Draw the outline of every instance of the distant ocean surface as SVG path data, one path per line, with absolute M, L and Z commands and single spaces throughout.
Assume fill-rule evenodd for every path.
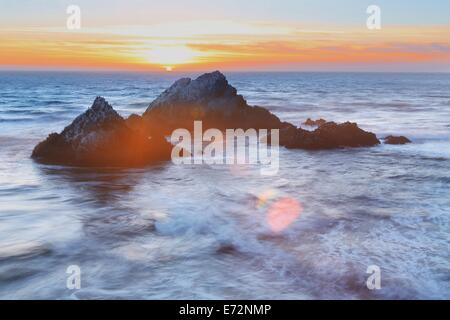
M 133 170 L 107 169 L 97 170 L 35 164 L 30 158 L 33 147 L 51 132 L 61 130 L 90 106 L 96 96 L 104 96 L 120 114 L 142 113 L 151 101 L 179 77 L 199 75 L 111 73 L 0 72 L 0 299 L 85 299 L 102 298 L 175 299 L 313 299 L 336 298 L 450 299 L 450 74 L 325 73 L 228 73 L 228 80 L 251 104 L 266 107 L 281 118 L 298 125 L 309 117 L 343 122 L 349 120 L 382 137 L 389 134 L 405 135 L 415 142 L 409 145 L 323 151 L 280 150 L 280 172 L 275 176 L 261 176 L 258 167 L 178 166 L 169 163 Z M 276 233 L 270 229 L 270 211 L 284 198 L 295 202 L 302 212 L 284 231 Z M 381 289 L 371 291 L 366 287 L 367 269 L 371 264 L 381 267 Z M 81 269 L 81 290 L 68 290 L 66 268 L 77 264 Z

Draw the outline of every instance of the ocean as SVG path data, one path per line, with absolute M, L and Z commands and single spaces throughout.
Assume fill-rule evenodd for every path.
M 299 125 L 308 118 L 322 118 L 338 122 L 351 121 L 381 137 L 391 134 L 408 136 L 414 143 L 400 146 L 384 145 L 368 148 L 313 151 L 280 149 L 280 169 L 276 176 L 263 176 L 255 166 L 174 165 L 170 162 L 134 169 L 93 169 L 36 164 L 30 157 L 33 147 L 50 133 L 61 130 L 91 105 L 96 96 L 104 96 L 122 116 L 144 112 L 149 103 L 182 74 L 55 72 L 22 72 L 2 71 L 0 75 L 0 299 L 353 299 L 450 299 L 450 74 L 366 73 L 227 73 L 227 79 L 250 104 L 266 107 L 282 119 Z M 296 212 L 280 231 L 271 228 L 274 211 L 294 206 Z M 371 290 L 367 287 L 369 266 L 380 267 L 381 289 Z M 81 270 L 79 290 L 68 287 L 68 267 L 76 265 Z

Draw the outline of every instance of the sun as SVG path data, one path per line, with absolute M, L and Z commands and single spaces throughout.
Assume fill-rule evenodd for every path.
M 200 55 L 199 53 L 193 50 L 186 46 L 180 45 L 174 46 L 167 46 L 155 47 L 144 53 L 144 59 L 149 63 L 160 65 L 164 67 L 168 71 L 172 71 L 175 65 L 187 64 L 196 62 L 196 60 Z

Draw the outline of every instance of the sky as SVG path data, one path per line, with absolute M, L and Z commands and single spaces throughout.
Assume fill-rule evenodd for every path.
M 220 69 L 226 71 L 422 71 L 450 72 L 450 0 L 400 0 L 342 0 L 338 1 L 316 0 L 233 0 L 221 1 L 192 0 L 188 1 L 176 0 L 153 1 L 135 0 L 19 0 L 0 0 L 0 69 L 18 69 L 172 71 L 203 71 Z M 366 24 L 369 15 L 366 11 L 369 5 L 377 5 L 381 11 L 381 29 L 369 30 Z M 71 14 L 66 11 L 71 4 L 80 7 L 80 29 L 67 29 L 67 21 Z

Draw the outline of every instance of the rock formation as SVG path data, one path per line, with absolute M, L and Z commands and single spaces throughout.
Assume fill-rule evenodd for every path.
M 203 129 L 210 128 L 217 128 L 222 129 L 231 128 L 280 129 L 280 144 L 289 148 L 314 149 L 326 149 L 344 147 L 357 147 L 378 145 L 379 141 L 374 134 L 366 132 L 359 128 L 353 123 L 337 124 L 320 119 L 313 123 L 321 126 L 313 132 L 304 130 L 286 122 L 282 122 L 279 118 L 266 109 L 256 106 L 249 106 L 243 97 L 237 94 L 237 90 L 229 84 L 224 75 L 217 71 L 201 76 L 194 80 L 184 78 L 177 81 L 150 104 L 143 116 L 150 128 L 158 128 L 158 131 L 168 134 L 177 128 L 183 128 L 192 129 L 193 120 L 203 120 Z
M 337 124 L 320 119 L 315 122 L 319 127 L 313 131 L 304 130 L 281 120 L 265 108 L 248 105 L 245 99 L 229 84 L 224 75 L 217 71 L 200 76 L 194 80 L 184 78 L 177 81 L 150 104 L 142 117 L 134 114 L 125 120 L 101 97 L 97 97 L 91 107 L 76 119 L 60 133 L 52 133 L 33 150 L 32 157 L 38 161 L 46 163 L 85 166 L 141 166 L 155 161 L 169 159 L 172 147 L 163 136 L 171 134 L 174 129 L 181 128 L 192 129 L 194 120 L 203 120 L 203 130 L 208 128 L 229 129 L 243 128 L 268 129 L 280 129 L 280 145 L 290 148 L 311 149 L 327 149 L 345 147 L 361 147 L 378 145 L 379 141 L 374 134 L 362 130 L 354 123 Z
M 301 128 L 297 128 L 293 126 L 287 127 L 280 131 L 280 145 L 284 146 L 291 149 L 305 149 L 312 150 L 329 149 L 347 147 L 367 147 L 376 145 L 380 143 L 375 134 L 363 130 L 358 127 L 356 123 L 352 123 L 348 122 L 340 124 L 337 124 L 333 122 L 327 122 L 313 131 L 308 131 Z
M 397 145 L 401 145 L 409 143 L 411 143 L 411 140 L 410 140 L 404 136 L 394 136 L 390 135 L 384 138 L 384 143 L 386 144 Z
M 154 161 L 170 159 L 171 146 L 162 135 L 150 137 L 142 132 L 132 129 L 120 115 L 101 97 L 97 97 L 91 107 L 84 113 L 79 116 L 60 133 L 51 133 L 47 139 L 39 143 L 33 150 L 32 157 L 38 161 L 50 164 L 62 164 L 82 166 L 140 166 Z
M 160 132 L 170 133 L 177 128 L 192 128 L 194 120 L 202 120 L 204 128 L 232 129 L 237 128 L 245 129 L 250 128 L 260 129 L 282 128 L 285 124 L 277 117 L 264 108 L 249 106 L 243 97 L 237 94 L 237 90 L 229 84 L 224 75 L 217 71 L 200 76 L 194 80 L 184 78 L 177 81 L 169 88 L 162 93 L 158 98 L 151 103 L 143 115 L 144 119 L 149 123 L 151 128 L 159 127 Z

